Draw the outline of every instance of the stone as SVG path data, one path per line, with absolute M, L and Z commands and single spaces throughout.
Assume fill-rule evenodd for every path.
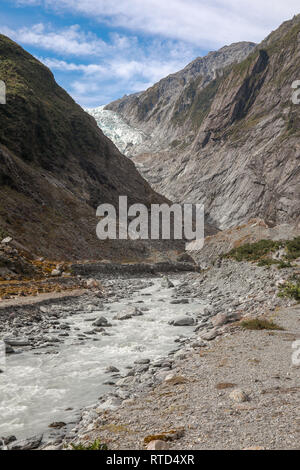
M 173 322 L 173 326 L 192 326 L 196 323 L 195 322 L 194 318 L 186 316 L 178 319 Z
M 191 347 L 196 349 L 198 348 L 202 348 L 207 346 L 207 345 L 204 341 L 200 340 L 196 341 L 191 344 Z
M 219 334 L 218 330 L 214 329 L 213 330 L 203 333 L 200 335 L 202 340 L 207 341 L 211 341 L 215 339 L 218 335 Z
M 17 438 L 13 435 L 6 437 L 2 437 L 0 440 L 1 441 L 3 441 L 4 445 L 8 445 L 12 443 L 13 442 L 17 441 Z
M 161 286 L 164 288 L 173 288 L 175 287 L 173 283 L 171 282 L 167 276 L 165 276 L 162 281 Z
M 149 450 L 153 451 L 154 450 L 167 450 L 171 447 L 164 441 L 158 440 L 153 440 L 148 444 L 146 449 Z
M 7 244 L 11 243 L 13 239 L 11 237 L 7 237 L 3 239 L 1 243 L 2 244 L 6 245 Z
M 211 321 L 214 327 L 221 326 L 222 326 L 228 323 L 229 322 L 229 318 L 228 318 L 227 314 L 223 313 L 219 313 L 211 319 Z
M 61 276 L 61 271 L 60 271 L 57 269 L 53 269 L 51 272 L 51 276 L 53 277 L 57 277 Z
M 238 320 L 239 318 L 238 314 L 234 313 L 227 314 L 225 313 L 219 313 L 211 319 L 211 321 L 214 327 L 220 327 L 228 323 L 233 322 Z
M 189 304 L 189 299 L 174 299 L 176 300 L 172 300 L 170 303 L 170 304 L 175 305 L 185 304 Z
M 267 449 L 265 447 L 257 446 L 253 446 L 251 447 L 242 449 L 245 451 L 263 451 Z
M 135 361 L 134 360 L 134 364 L 141 365 L 145 365 L 150 364 L 151 360 L 150 362 L 150 359 L 139 359 Z
M 40 436 L 35 436 L 31 438 L 19 441 L 12 443 L 9 447 L 10 450 L 32 450 L 37 449 L 40 445 L 42 441 L 43 437 L 43 435 L 38 435 Z
M 165 379 L 164 381 L 166 384 L 173 385 L 178 385 L 187 383 L 187 381 L 186 377 L 180 375 L 172 374 L 168 374 Z
M 5 346 L 5 350 L 6 354 L 14 354 L 15 352 L 15 351 L 12 347 L 7 344 Z
M 114 410 L 119 407 L 122 403 L 121 399 L 120 399 L 116 397 L 110 397 L 99 407 L 99 411 L 103 410 Z
M 116 386 L 121 387 L 127 387 L 131 384 L 134 379 L 134 377 L 128 376 L 130 377 L 126 377 L 121 379 L 116 382 Z
M 91 289 L 93 288 L 98 289 L 100 288 L 100 284 L 99 281 L 98 281 L 94 279 L 90 279 L 86 281 L 86 287 Z
M 10 346 L 18 347 L 22 347 L 29 346 L 30 344 L 30 343 L 27 339 L 23 338 L 24 339 L 12 338 L 4 338 L 5 345 L 6 344 Z
M 106 368 L 105 373 L 118 373 L 119 371 L 119 369 L 113 366 L 110 366 Z
M 230 399 L 238 403 L 243 403 L 249 401 L 249 397 L 248 396 L 245 392 L 240 389 L 234 389 L 229 395 Z
M 108 320 L 104 317 L 103 316 L 99 318 L 93 323 L 93 326 L 100 327 L 107 327 L 108 325 Z
M 121 313 L 117 314 L 114 318 L 114 320 L 121 320 L 121 321 L 130 319 L 132 318 L 132 314 L 128 313 Z
M 66 426 L 66 423 L 62 422 L 54 422 L 50 424 L 49 427 L 50 428 L 56 429 L 60 429 Z

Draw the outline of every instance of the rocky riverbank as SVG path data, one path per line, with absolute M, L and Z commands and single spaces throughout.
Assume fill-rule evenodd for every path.
M 102 396 L 95 405 L 81 411 L 76 426 L 63 422 L 50 423 L 54 429 L 51 436 L 43 440 L 38 437 L 21 443 L 22 448 L 38 446 L 47 449 L 61 449 L 73 444 L 92 442 L 97 439 L 106 442 L 109 448 L 118 449 L 144 448 L 156 435 L 170 448 L 213 448 L 212 438 L 204 438 L 202 426 L 213 429 L 221 419 L 218 410 L 222 409 L 222 416 L 228 416 L 231 427 L 241 419 L 241 414 L 257 413 L 257 407 L 248 403 L 248 394 L 264 373 L 264 388 L 272 388 L 275 379 L 271 379 L 271 368 L 277 368 L 276 357 L 268 359 L 268 370 L 264 370 L 264 354 L 259 346 L 260 341 L 267 343 L 275 355 L 277 341 L 283 341 L 288 352 L 280 367 L 287 366 L 285 375 L 293 370 L 289 395 L 291 406 L 299 395 L 296 382 L 298 370 L 291 367 L 292 339 L 297 339 L 297 316 L 300 311 L 293 307 L 293 301 L 278 297 L 279 286 L 299 269 L 297 263 L 294 268 L 278 269 L 275 265 L 268 268 L 251 263 L 233 261 L 228 259 L 201 273 L 175 274 L 160 281 L 162 290 L 169 290 L 169 297 L 161 297 L 161 304 L 169 309 L 179 305 L 185 311 L 168 322 L 175 328 L 187 329 L 187 333 L 176 335 L 173 349 L 167 356 L 150 358 L 140 353 L 134 364 L 128 364 L 127 372 L 121 371 L 118 363 L 107 363 L 107 384 L 110 390 Z M 105 311 L 111 304 L 132 298 L 137 291 L 141 296 L 158 277 L 152 276 L 131 278 L 126 276 L 117 279 L 101 276 L 102 298 L 91 292 L 81 297 L 31 309 L 28 317 L 25 313 L 1 320 L 1 333 L 6 339 L 8 352 L 30 349 L 34 349 L 36 354 L 57 354 L 65 341 L 79 344 L 92 342 L 110 334 L 110 324 L 104 313 L 99 317 L 99 311 Z M 128 301 L 128 307 L 113 317 L 112 323 L 130 326 L 137 315 L 149 315 L 143 301 L 137 303 Z M 286 331 L 245 331 L 240 325 L 240 319 L 264 318 L 268 321 L 275 319 Z M 222 448 L 243 448 L 255 439 L 251 433 L 251 438 L 241 441 L 233 434 L 219 441 Z M 66 318 L 84 311 L 89 316 L 86 331 L 76 331 Z M 256 379 L 253 374 L 261 363 L 260 378 Z M 277 446 L 278 442 L 268 440 L 266 447 Z M 20 442 L 7 444 L 11 448 L 20 447 Z M 243 387 L 233 395 L 232 403 L 228 393 Z M 272 405 L 268 413 L 278 413 Z M 164 437 L 162 433 L 176 431 Z M 235 400 L 243 402 L 235 407 Z M 195 410 L 202 410 L 198 416 Z
M 299 405 L 300 391 L 298 380 L 299 370 L 291 363 L 292 343 L 300 336 L 298 307 L 292 307 L 293 302 L 278 298 L 278 286 L 292 274 L 290 269 L 279 270 L 275 268 L 268 269 L 249 263 L 238 263 L 228 260 L 202 274 L 191 274 L 181 277 L 181 283 L 174 289 L 173 302 L 188 303 L 193 298 L 209 300 L 209 305 L 198 313 L 194 335 L 188 338 L 178 338 L 176 348 L 165 358 L 157 359 L 153 362 L 145 357 L 135 364 L 125 377 L 117 378 L 114 391 L 101 398 L 95 407 L 84 410 L 79 423 L 59 446 L 92 442 L 98 438 L 112 449 L 145 449 L 148 444 L 154 448 L 188 449 L 261 447 L 266 448 L 296 448 L 297 419 L 293 414 Z M 264 318 L 275 331 L 247 331 L 241 327 L 238 319 Z M 116 369 L 111 367 L 112 380 L 116 379 Z M 47 450 L 53 448 L 53 443 L 46 445 Z M 298 271 L 297 267 L 291 270 Z

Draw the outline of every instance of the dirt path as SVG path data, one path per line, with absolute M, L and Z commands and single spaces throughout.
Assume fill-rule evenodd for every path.
M 99 438 L 107 442 L 110 449 L 144 449 L 144 437 L 184 428 L 184 436 L 168 444 L 171 449 L 241 449 L 255 447 L 261 447 L 267 449 L 300 449 L 300 384 L 299 379 L 300 367 L 292 363 L 292 345 L 295 340 L 300 340 L 300 305 L 275 312 L 272 317 L 285 331 L 248 331 L 233 327 L 230 334 L 217 339 L 206 348 L 195 349 L 185 359 L 177 360 L 172 373 L 186 378 L 186 383 L 175 385 L 164 383 L 132 400 L 126 401 L 115 411 L 99 412 L 99 417 L 87 431 L 85 439 Z M 248 395 L 250 401 L 236 402 L 228 396 L 235 389 L 240 389 Z
M 17 298 L 1 301 L 0 306 L 0 310 L 2 309 L 18 307 L 23 306 L 34 306 L 45 303 L 57 300 L 66 300 L 74 297 L 78 297 L 87 293 L 88 291 L 85 289 L 75 289 L 73 290 L 67 290 L 60 292 L 54 292 L 41 294 L 34 296 L 32 296 Z

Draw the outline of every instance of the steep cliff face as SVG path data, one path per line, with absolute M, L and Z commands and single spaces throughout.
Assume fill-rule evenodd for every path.
M 57 85 L 51 72 L 47 68 L 7 37 L 0 35 L 0 79 L 6 83 L 7 93 L 7 105 L 0 105 L 0 226 L 2 234 L 8 233 L 34 251 L 49 256 L 57 257 L 98 258 L 113 253 L 117 256 L 121 248 L 114 245 L 100 243 L 95 232 L 97 221 L 95 214 L 96 207 L 102 203 L 117 203 L 119 195 L 127 195 L 131 203 L 145 203 L 166 201 L 155 193 L 137 171 L 133 163 L 121 154 L 115 146 L 101 131 L 93 118 L 83 111 L 64 90 Z
M 243 42 L 224 47 L 218 51 L 209 53 L 206 57 L 196 59 L 182 70 L 165 78 L 143 93 L 127 96 L 106 106 L 106 110 L 114 111 L 124 118 L 131 126 L 144 132 L 144 140 L 136 144 L 130 151 L 131 155 L 136 155 L 146 151 L 161 150 L 174 146 L 181 138 L 186 142 L 191 142 L 195 137 L 195 129 L 184 125 L 187 112 L 192 106 L 196 94 L 205 89 L 217 77 L 222 76 L 224 68 L 233 63 L 241 62 L 254 49 L 255 44 L 247 42 Z M 196 118 L 199 109 L 192 109 L 192 119 Z M 203 104 L 205 109 L 207 100 L 205 96 Z
M 300 216 L 300 106 L 292 103 L 292 83 L 300 78 L 299 60 L 300 56 L 300 14 L 292 20 L 286 22 L 251 52 L 244 61 L 228 67 L 205 87 L 199 87 L 202 77 L 190 82 L 180 99 L 182 104 L 177 114 L 172 113 L 168 122 L 175 122 L 181 130 L 169 147 L 160 152 L 154 147 L 152 152 L 142 153 L 134 158 L 141 172 L 156 189 L 174 201 L 203 202 L 211 221 L 223 229 L 242 223 L 253 217 L 261 217 L 271 224 L 294 223 Z

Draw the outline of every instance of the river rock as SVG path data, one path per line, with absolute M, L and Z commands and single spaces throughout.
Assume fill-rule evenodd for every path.
M 174 299 L 176 300 L 172 300 L 170 303 L 170 304 L 175 305 L 185 304 L 189 304 L 189 299 Z
M 107 327 L 108 325 L 108 321 L 105 317 L 101 317 L 97 319 L 93 324 L 93 326 L 100 327 Z
M 119 407 L 122 403 L 121 399 L 120 399 L 116 397 L 109 397 L 104 403 L 99 406 L 99 410 L 113 410 Z
M 12 443 L 13 442 L 17 441 L 17 438 L 13 435 L 7 437 L 3 437 L 0 439 L 0 443 L 2 441 L 5 446 L 6 444 L 6 446 Z
M 133 307 L 128 309 L 124 312 L 121 312 L 117 314 L 114 318 L 114 319 L 119 320 L 125 320 L 130 319 L 137 316 L 142 316 L 143 314 L 143 312 L 139 309 L 137 307 Z
M 161 286 L 164 288 L 173 288 L 175 287 L 173 283 L 171 282 L 167 276 L 165 276 L 162 281 Z
M 202 333 L 201 332 L 201 336 L 200 334 L 202 340 L 207 341 L 211 341 L 215 339 L 219 334 L 219 330 L 215 328 L 210 331 Z
M 51 272 L 51 276 L 53 277 L 57 277 L 61 276 L 61 271 L 57 269 L 53 269 Z
M 6 344 L 5 346 L 5 350 L 6 354 L 14 354 L 15 352 L 15 351 L 11 346 Z
M 243 390 L 239 389 L 234 389 L 229 395 L 230 399 L 238 403 L 242 403 L 245 402 L 250 401 L 249 397 Z
M 180 375 L 172 374 L 168 374 L 164 380 L 166 384 L 173 385 L 177 385 L 186 383 L 187 381 L 186 377 Z
M 128 313 L 125 313 L 121 312 L 123 313 L 118 313 L 114 318 L 114 320 L 121 320 L 121 321 L 130 319 L 132 318 L 132 314 Z
M 130 377 L 126 377 L 121 379 L 116 382 L 116 385 L 119 387 L 127 387 L 131 384 L 134 379 L 134 377 L 128 376 Z
M 4 238 L 1 242 L 1 244 L 5 245 L 11 243 L 13 239 L 11 237 L 8 237 Z
M 150 359 L 139 359 L 135 361 L 134 360 L 134 364 L 141 365 L 145 365 L 150 364 L 151 360 L 150 362 Z
M 173 326 L 192 326 L 196 323 L 195 322 L 194 318 L 186 316 L 175 320 L 172 322 Z
M 50 428 L 56 429 L 60 429 L 66 426 L 66 423 L 62 422 L 54 422 L 50 424 L 49 427 Z
M 99 281 L 98 281 L 94 279 L 90 279 L 86 281 L 86 287 L 90 289 L 94 288 L 98 289 L 100 288 L 100 284 Z
M 224 313 L 219 313 L 211 319 L 211 321 L 214 327 L 219 327 L 231 322 L 237 321 L 239 318 L 239 316 L 237 314 L 233 313 L 228 314 Z
M 110 366 L 106 368 L 105 373 L 118 373 L 119 371 L 119 369 L 113 366 Z
M 10 450 L 32 450 L 37 449 L 40 445 L 42 441 L 43 437 L 43 435 L 38 435 L 40 436 L 35 436 L 31 438 L 19 441 L 12 443 L 9 447 Z
M 30 343 L 27 339 L 23 338 L 22 339 L 14 338 L 4 338 L 4 341 L 7 345 L 17 347 L 22 347 L 29 346 L 30 344 Z
M 167 450 L 171 447 L 164 441 L 158 440 L 153 440 L 155 441 L 151 441 L 147 446 L 147 450 L 155 451 L 156 450 Z

